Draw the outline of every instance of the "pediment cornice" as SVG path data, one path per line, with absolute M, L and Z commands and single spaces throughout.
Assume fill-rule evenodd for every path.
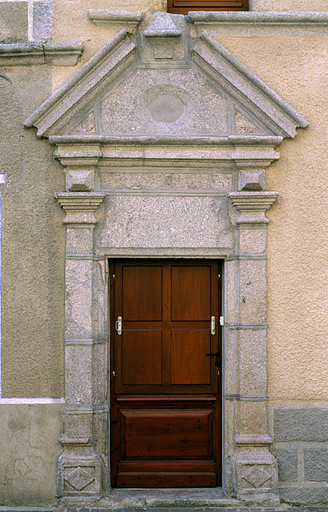
M 230 137 L 243 133 L 247 144 L 255 144 L 264 136 L 295 137 L 297 127 L 307 127 L 307 121 L 258 77 L 238 60 L 211 35 L 205 30 L 199 39 L 192 39 L 189 34 L 188 19 L 179 22 L 169 14 L 160 13 L 140 20 L 140 35 L 131 39 L 124 28 L 24 122 L 25 127 L 37 127 L 37 137 L 63 136 L 78 131 L 77 136 L 81 141 L 86 133 L 94 132 L 95 136 L 109 137 L 106 141 L 107 145 L 112 135 L 120 138 L 121 143 L 129 144 L 132 137 L 156 137 L 156 144 L 174 144 L 177 139 L 183 146 L 193 139 L 209 145 L 209 140 Z M 181 54 L 181 48 L 185 48 L 185 54 Z M 89 144 L 95 139 L 87 138 Z M 172 41 L 178 39 L 185 43 Z
M 91 103 L 128 69 L 134 63 L 136 56 L 136 47 L 134 43 L 129 42 L 126 29 L 122 29 L 118 34 L 114 36 L 111 40 L 59 89 L 30 116 L 24 123 L 25 128 L 34 126 L 38 128 L 37 137 L 46 137 L 54 133 L 61 133 L 65 128 L 81 110 L 87 109 L 89 104 Z

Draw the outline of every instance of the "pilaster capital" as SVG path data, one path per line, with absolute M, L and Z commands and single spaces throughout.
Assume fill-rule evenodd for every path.
M 55 196 L 57 200 L 64 210 L 65 210 L 66 216 L 63 223 L 68 224 L 96 224 L 98 221 L 94 214 L 97 209 L 104 200 L 105 194 L 96 192 L 66 192 L 62 193 L 57 193 Z
M 266 210 L 268 210 L 276 200 L 279 194 L 278 192 L 233 192 L 229 194 L 232 203 L 240 213 L 237 224 L 259 224 L 263 223 L 265 224 L 269 223 L 269 219 L 265 215 Z

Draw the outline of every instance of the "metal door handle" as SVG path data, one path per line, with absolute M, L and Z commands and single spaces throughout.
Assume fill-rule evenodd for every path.
M 117 321 L 115 323 L 115 327 L 118 335 L 121 335 L 122 333 L 122 317 L 120 316 L 118 316 Z
M 219 368 L 220 368 L 221 362 L 221 354 L 219 350 L 218 352 L 214 353 L 208 353 L 204 355 L 209 356 L 211 356 L 216 357 L 215 366 Z
M 212 316 L 211 319 L 211 334 L 214 335 L 215 335 L 215 316 Z

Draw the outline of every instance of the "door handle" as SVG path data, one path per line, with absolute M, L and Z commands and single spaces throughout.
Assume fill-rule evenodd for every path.
M 212 316 L 211 319 L 211 334 L 214 335 L 215 335 L 215 316 Z
M 118 316 L 117 321 L 115 323 L 115 328 L 117 332 L 118 335 L 121 335 L 122 333 L 122 317 L 120 316 Z
M 216 357 L 215 366 L 219 368 L 221 364 L 221 354 L 219 350 L 218 352 L 214 353 L 208 353 L 204 355 L 209 356 L 211 356 Z

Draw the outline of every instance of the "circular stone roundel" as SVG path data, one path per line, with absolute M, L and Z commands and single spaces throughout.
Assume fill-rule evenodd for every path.
M 154 119 L 161 122 L 173 122 L 177 120 L 182 114 L 184 110 L 184 105 L 182 101 L 177 97 L 172 95 L 166 94 L 161 94 L 151 102 L 149 106 L 149 109 Z
M 180 87 L 169 84 L 158 84 L 147 89 L 144 94 L 143 97 L 144 104 L 150 115 L 153 120 L 162 123 L 173 123 L 181 118 L 186 112 L 190 103 L 190 97 L 187 91 Z

